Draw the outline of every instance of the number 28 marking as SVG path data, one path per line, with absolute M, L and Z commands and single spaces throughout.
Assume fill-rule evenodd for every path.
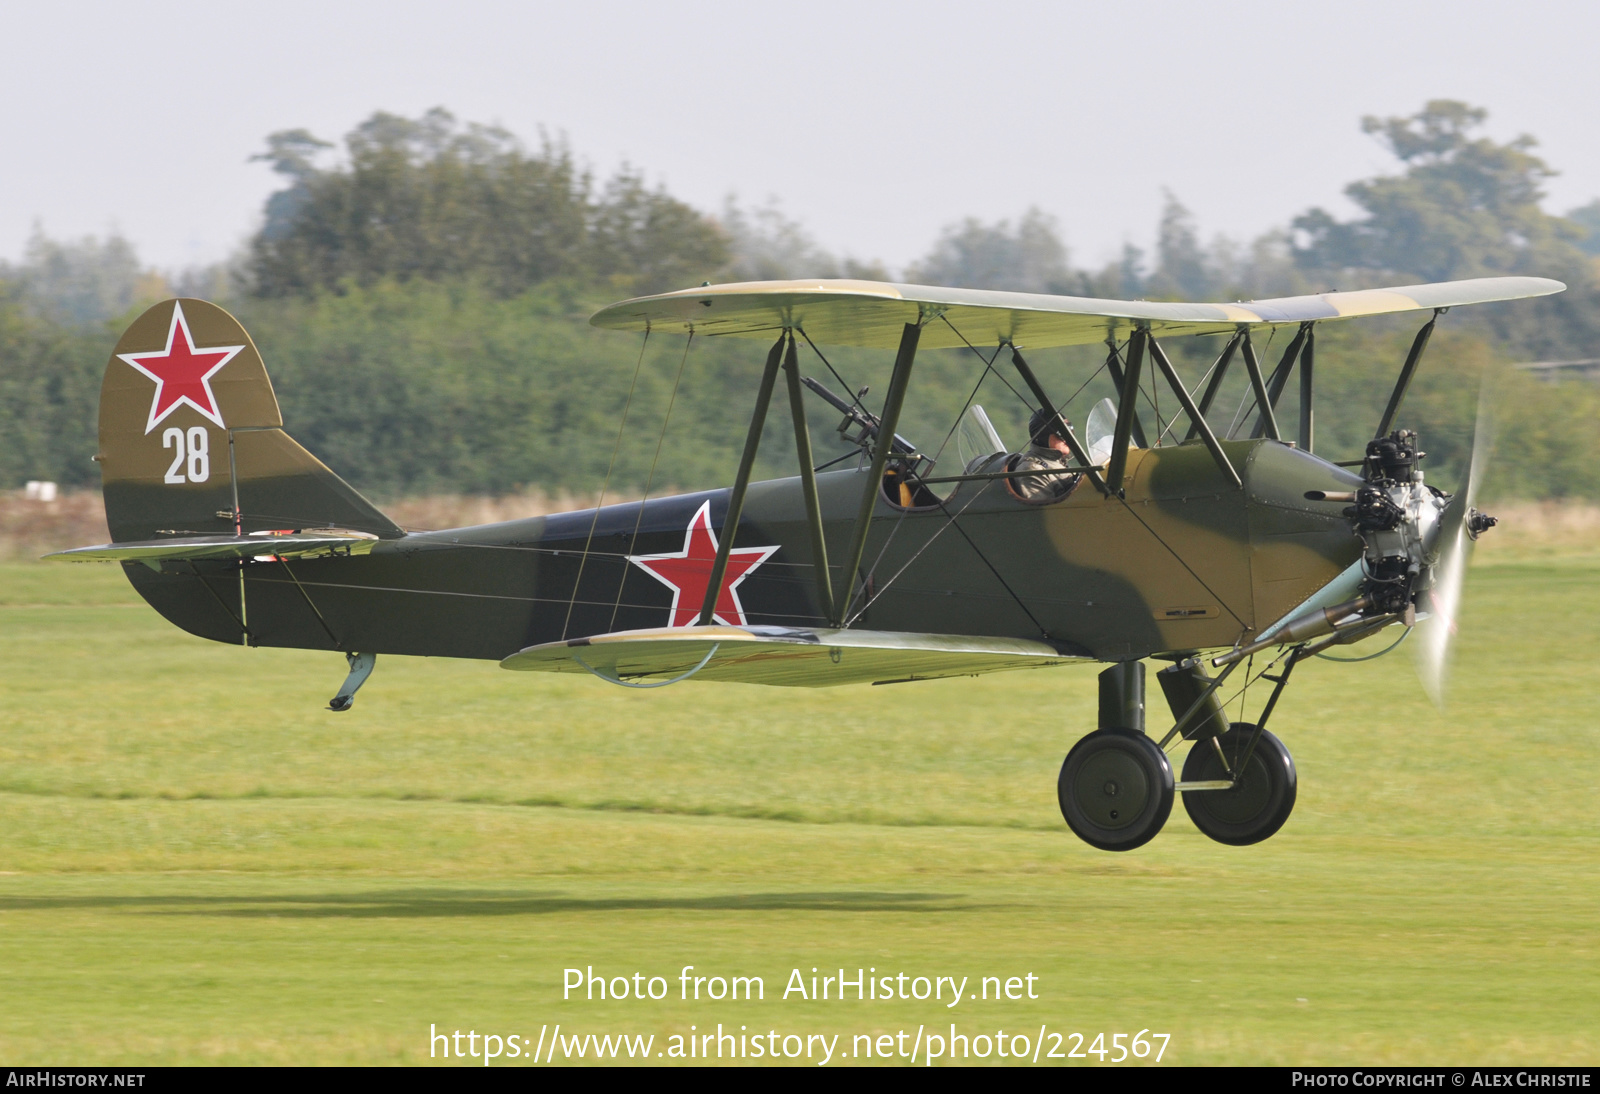
M 189 429 L 186 436 L 183 429 L 171 426 L 163 434 L 163 449 L 175 449 L 174 458 L 164 477 L 166 484 L 203 483 L 209 479 L 210 471 L 208 431 L 204 427 L 196 426 Z

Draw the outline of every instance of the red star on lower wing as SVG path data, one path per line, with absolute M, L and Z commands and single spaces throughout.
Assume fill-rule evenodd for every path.
M 242 345 L 196 349 L 180 304 L 175 302 L 165 350 L 117 355 L 120 359 L 155 382 L 156 389 L 146 429 L 147 434 L 181 404 L 187 404 L 218 426 L 226 429 L 209 382 L 211 377 L 243 349 Z
M 675 553 L 628 557 L 628 561 L 644 569 L 673 591 L 669 627 L 692 626 L 698 619 L 709 584 L 718 542 L 710 527 L 708 500 L 697 510 L 686 531 L 683 551 Z M 716 602 L 714 621 L 730 625 L 746 625 L 747 621 L 735 587 L 778 549 L 774 546 L 730 549 L 723 582 Z

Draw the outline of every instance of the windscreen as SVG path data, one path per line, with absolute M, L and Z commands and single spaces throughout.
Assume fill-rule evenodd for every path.
M 974 404 L 962 418 L 957 434 L 957 450 L 963 465 L 969 472 L 984 460 L 995 454 L 1008 451 L 982 406 Z

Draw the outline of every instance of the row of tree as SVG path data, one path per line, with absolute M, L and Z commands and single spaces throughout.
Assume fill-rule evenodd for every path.
M 1351 183 L 1344 191 L 1363 214 L 1343 222 L 1322 208 L 1313 208 L 1245 245 L 1221 235 L 1205 244 L 1190 211 L 1169 191 L 1161 217 L 1153 256 L 1128 245 L 1118 260 L 1098 270 L 1073 270 L 1054 219 L 1034 209 L 1017 222 L 988 225 L 970 219 L 947 231 L 932 252 L 907 272 L 916 281 L 1124 298 L 1234 300 L 1431 281 L 1524 274 L 1567 281 L 1569 292 L 1552 299 L 1476 313 L 1488 336 L 1509 354 L 1540 359 L 1593 356 L 1600 345 L 1600 199 L 1558 217 L 1542 210 L 1542 184 L 1555 173 L 1532 151 L 1536 142 L 1526 135 L 1501 145 L 1479 134 L 1488 112 L 1459 102 L 1439 99 L 1411 117 L 1364 118 L 1363 129 L 1377 139 L 1401 167 L 1397 173 Z
M 556 280 L 644 291 L 714 280 L 834 276 L 888 277 L 883 266 L 831 255 L 775 206 L 743 210 L 731 199 L 716 216 L 695 211 L 627 165 L 601 184 L 562 141 L 545 138 L 534 151 L 500 128 L 463 123 L 437 108 L 415 120 L 378 112 L 345 136 L 343 157 L 333 156 L 334 146 L 302 129 L 272 133 L 262 154 L 286 184 L 268 199 L 261 228 L 228 271 L 192 271 L 184 280 L 239 295 L 267 298 L 313 294 L 381 280 L 471 278 L 507 297 Z M 1014 223 L 953 223 L 904 277 L 919 283 L 1175 299 L 1232 299 L 1410 280 L 1428 281 L 1532 272 L 1588 284 L 1600 246 L 1600 199 L 1560 217 L 1543 211 L 1541 186 L 1553 173 L 1526 135 L 1501 145 L 1480 134 L 1487 112 L 1444 99 L 1411 116 L 1362 121 L 1400 167 L 1397 173 L 1351 183 L 1345 192 L 1364 213 L 1346 222 L 1317 207 L 1247 244 L 1221 236 L 1204 243 L 1189 210 L 1169 192 L 1151 256 L 1130 245 L 1117 260 L 1097 270 L 1074 268 L 1057 220 L 1034 208 Z M 37 234 L 23 263 L 0 274 L 30 285 L 34 299 L 74 322 L 120 315 L 142 291 L 159 289 L 123 239 L 62 245 Z
M 730 255 L 725 236 L 713 222 L 663 190 L 649 188 L 639 172 L 625 167 L 601 186 L 578 164 L 565 144 L 547 139 L 533 152 L 501 128 L 461 124 L 446 111 L 437 108 L 417 120 L 378 112 L 346 136 L 346 161 L 331 167 L 318 166 L 319 154 L 332 146 L 301 129 L 273 134 L 263 155 L 289 184 L 268 200 L 264 225 L 251 244 L 248 266 L 250 292 L 267 297 L 316 293 L 352 281 L 365 285 L 380 279 L 476 277 L 502 296 L 510 296 L 555 279 L 590 281 L 618 278 L 645 289 L 674 285 L 724 267 Z
M 284 177 L 246 254 L 230 265 L 165 280 L 142 268 L 124 240 L 57 243 L 37 234 L 23 262 L 0 275 L 0 486 L 36 477 L 90 486 L 96 396 L 109 342 L 134 310 L 173 291 L 226 300 L 263 349 L 292 432 L 343 474 L 381 496 L 430 491 L 499 492 L 530 487 L 592 494 L 604 480 L 621 431 L 611 488 L 633 492 L 725 481 L 733 469 L 755 380 L 750 343 L 656 339 L 646 345 L 588 327 L 586 315 L 621 295 L 712 280 L 818 276 L 887 277 L 881 267 L 829 255 L 775 206 L 701 214 L 628 169 L 598 184 L 560 141 L 530 151 L 504 132 L 432 112 L 416 120 L 378 113 L 346 137 L 343 157 L 304 130 L 272 135 L 265 156 Z M 1416 116 L 1364 123 L 1395 154 L 1398 172 L 1348 188 L 1364 215 L 1342 222 L 1318 209 L 1247 245 L 1201 239 L 1189 211 L 1169 196 L 1151 257 L 1132 248 L 1102 270 L 1074 269 L 1057 223 L 1035 209 L 1015 222 L 954 224 L 904 276 L 911 281 L 1116 297 L 1236 299 L 1404 281 L 1515 273 L 1562 277 L 1573 290 L 1549 300 L 1449 317 L 1407 411 L 1448 480 L 1464 458 L 1476 403 L 1476 377 L 1498 360 L 1595 356 L 1600 202 L 1559 218 L 1540 210 L 1540 185 L 1549 173 L 1526 137 L 1501 146 L 1477 135 L 1485 114 L 1457 103 L 1434 102 Z M 1600 395 L 1588 385 L 1549 386 L 1517 374 L 1503 379 L 1499 489 L 1534 496 L 1600 496 Z M 1359 455 L 1410 333 L 1383 321 L 1319 332 L 1319 451 Z M 965 351 L 925 355 L 905 431 L 928 450 L 939 449 L 984 367 Z M 1065 393 L 1084 384 L 1068 412 L 1081 422 L 1093 400 L 1111 393 L 1095 348 L 1042 353 L 1037 363 Z M 833 351 L 807 368 L 834 385 L 829 364 L 853 387 L 885 382 L 883 355 Z M 991 372 L 977 394 L 1011 441 L 1020 442 L 1027 407 Z M 1171 348 L 1188 381 L 1197 382 L 1218 347 L 1191 339 Z M 775 427 L 762 447 L 765 472 L 785 473 L 793 441 Z M 822 414 L 815 417 L 819 448 L 844 453 Z M 1239 377 L 1218 406 L 1244 404 Z M 1163 421 L 1174 409 L 1153 390 Z

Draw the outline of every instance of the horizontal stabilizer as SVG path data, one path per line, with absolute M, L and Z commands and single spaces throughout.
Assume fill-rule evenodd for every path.
M 626 631 L 533 646 L 505 658 L 500 664 L 506 669 L 593 674 L 614 682 L 638 686 L 657 686 L 686 678 L 783 686 L 818 687 L 868 682 L 881 683 L 973 675 L 1024 668 L 1039 668 L 1090 660 L 1082 656 L 1063 654 L 1043 641 L 914 633 L 772 627 L 694 626 Z
M 165 539 L 127 542 L 77 548 L 48 554 L 43 558 L 66 561 L 101 561 L 157 563 L 167 560 L 254 558 L 298 558 L 337 554 L 369 554 L 378 537 L 368 534 L 317 533 L 313 534 L 172 537 Z
M 888 349 L 897 347 L 905 324 L 922 324 L 921 349 L 1012 343 L 1028 348 L 1097 343 L 1109 337 L 1123 338 L 1136 326 L 1147 327 L 1155 337 L 1228 333 L 1242 326 L 1287 324 L 1436 309 L 1548 295 L 1566 289 L 1561 281 L 1518 275 L 1231 303 L 1198 303 L 1129 301 L 837 279 L 735 283 L 700 287 L 622 301 L 595 313 L 590 323 L 607 329 L 669 331 L 770 339 L 779 328 L 800 329 L 815 342 Z

